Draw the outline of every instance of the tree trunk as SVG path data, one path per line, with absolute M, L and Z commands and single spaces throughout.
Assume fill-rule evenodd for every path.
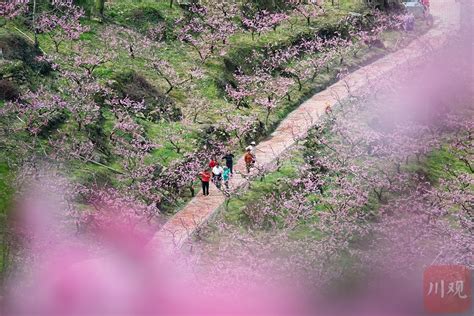
M 165 92 L 166 95 L 170 93 L 174 88 L 174 86 L 168 82 L 169 86 L 168 90 Z
M 100 17 L 103 17 L 105 8 L 105 0 L 97 0 L 97 9 Z
M 60 43 L 56 41 L 53 40 L 53 43 L 55 48 L 55 52 L 58 53 L 59 53 L 59 47 Z
M 265 120 L 265 126 L 267 130 L 268 128 L 268 123 L 271 111 L 272 110 L 268 109 L 267 112 Z
M 373 190 L 375 193 L 379 202 L 382 202 L 383 195 L 384 191 L 383 188 L 380 188 L 380 190 L 378 190 L 374 188 Z
M 39 48 L 38 33 L 38 31 L 36 25 L 36 0 L 34 0 L 33 3 L 32 21 L 32 26 L 34 34 L 34 46 L 35 48 Z

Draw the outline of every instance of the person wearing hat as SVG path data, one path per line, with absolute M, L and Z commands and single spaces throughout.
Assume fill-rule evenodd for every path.
M 255 161 L 254 157 L 251 152 L 250 146 L 246 148 L 246 153 L 244 157 L 244 159 L 246 166 L 247 173 L 250 173 L 251 168 L 253 165 Z
M 255 164 L 256 160 L 256 142 L 254 141 L 252 141 L 248 147 L 247 146 L 246 151 L 250 151 L 251 155 L 252 153 L 253 159 L 253 164 Z

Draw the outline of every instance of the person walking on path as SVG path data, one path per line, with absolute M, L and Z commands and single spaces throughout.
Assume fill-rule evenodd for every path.
M 233 154 L 229 152 L 221 158 L 226 161 L 226 167 L 231 171 L 229 171 L 232 175 L 233 173 L 233 162 L 234 156 Z
M 255 157 L 252 155 L 251 150 L 250 148 L 247 148 L 246 155 L 245 153 L 244 160 L 246 165 L 247 173 L 250 173 L 250 169 L 251 169 L 255 162 Z
M 213 167 L 212 171 L 213 177 L 213 181 L 218 189 L 220 189 L 221 185 L 222 177 L 224 170 L 218 163 Z
M 224 185 L 226 190 L 229 190 L 229 182 L 231 173 L 231 169 L 228 167 L 226 166 L 222 169 L 224 170 L 222 176 L 223 182 L 224 180 Z
M 213 156 L 210 161 L 209 164 L 209 168 L 211 168 L 211 169 L 215 167 L 218 163 L 215 157 Z
M 254 141 L 252 141 L 248 147 L 245 149 L 250 149 L 252 155 L 256 158 L 256 142 Z
M 209 194 L 209 183 L 211 179 L 211 174 L 210 169 L 206 169 L 199 174 L 201 180 L 203 193 L 204 196 L 208 196 Z
M 256 162 L 256 143 L 257 142 L 253 141 L 251 143 L 246 149 L 247 153 L 249 150 L 250 152 L 253 157 L 253 164 L 252 162 L 253 166 Z

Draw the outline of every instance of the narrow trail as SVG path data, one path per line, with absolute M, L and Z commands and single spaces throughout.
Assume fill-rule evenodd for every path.
M 384 57 L 348 75 L 342 80 L 315 95 L 302 104 L 285 118 L 274 132 L 264 141 L 257 145 L 257 163 L 268 170 L 276 158 L 280 156 L 299 139 L 305 136 L 310 128 L 316 124 L 321 116 L 325 114 L 327 107 L 332 107 L 373 82 L 390 75 L 402 65 L 419 62 L 426 54 L 443 46 L 451 35 L 459 29 L 460 15 L 460 4 L 455 0 L 431 0 L 431 12 L 434 18 L 434 25 L 427 33 L 417 39 L 405 48 Z M 211 185 L 210 196 L 199 195 L 194 198 L 180 211 L 171 218 L 153 237 L 148 246 L 157 249 L 169 249 L 180 248 L 183 244 L 195 231 L 215 214 L 225 201 L 225 196 L 215 187 Z M 243 190 L 248 181 L 246 173 L 244 160 L 242 156 L 235 165 L 235 174 L 231 181 L 231 187 Z

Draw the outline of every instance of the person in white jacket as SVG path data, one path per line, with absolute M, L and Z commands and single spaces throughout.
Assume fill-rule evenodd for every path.
M 221 185 L 222 175 L 224 171 L 224 169 L 218 164 L 212 168 L 213 181 L 217 188 L 220 188 Z

